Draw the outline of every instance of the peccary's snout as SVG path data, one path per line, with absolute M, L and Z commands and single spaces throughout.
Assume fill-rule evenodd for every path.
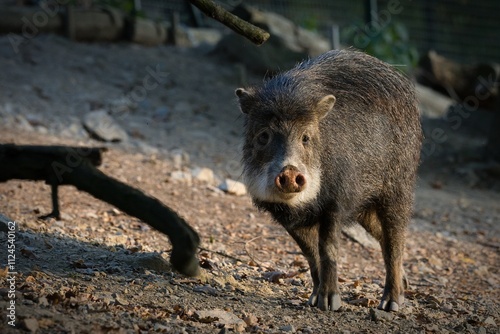
M 294 193 L 301 192 L 305 188 L 306 182 L 306 178 L 296 167 L 292 165 L 288 165 L 283 168 L 280 173 L 276 176 L 275 180 L 275 184 L 280 191 L 287 193 Z

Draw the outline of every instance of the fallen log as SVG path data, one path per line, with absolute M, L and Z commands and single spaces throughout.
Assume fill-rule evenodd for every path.
M 415 85 L 415 91 L 420 105 L 421 115 L 424 115 L 428 117 L 437 118 L 443 117 L 447 113 L 449 109 L 455 102 L 451 98 L 432 89 L 417 83 Z
M 500 96 L 498 86 L 498 81 L 500 76 L 499 67 L 494 64 L 483 63 L 473 64 L 461 64 L 438 54 L 434 51 L 431 51 L 421 59 L 417 72 L 417 82 L 434 89 L 449 96 L 457 102 L 468 104 L 475 108 L 483 108 L 496 111 L 500 104 Z
M 139 190 L 106 175 L 96 168 L 102 161 L 101 154 L 106 148 L 73 147 L 59 146 L 19 146 L 12 144 L 0 144 L 0 183 L 12 179 L 35 180 L 41 180 L 51 185 L 53 210 L 50 215 L 59 216 L 59 209 L 57 195 L 57 188 L 61 185 L 74 185 L 77 189 L 87 192 L 97 198 L 115 206 L 122 211 L 138 218 L 169 237 L 173 247 L 170 260 L 174 268 L 183 274 L 190 276 L 196 276 L 199 272 L 199 264 L 195 255 L 199 244 L 199 238 L 196 232 L 180 217 L 172 210 L 156 199 L 148 196 Z

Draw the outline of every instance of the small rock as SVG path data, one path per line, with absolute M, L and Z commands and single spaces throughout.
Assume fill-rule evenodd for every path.
M 307 334 L 313 334 L 314 332 L 312 328 L 310 327 L 306 327 L 302 328 L 302 333 Z
M 115 302 L 117 305 L 121 305 L 125 306 L 129 305 L 129 302 L 124 298 L 121 295 L 114 293 L 113 292 L 112 297 L 115 298 Z
M 33 318 L 28 318 L 23 320 L 23 326 L 28 330 L 33 333 L 35 333 L 39 328 L 39 324 L 37 319 Z
M 139 253 L 135 253 L 128 261 L 132 266 L 136 268 L 140 268 L 144 270 L 153 270 L 157 272 L 168 272 L 172 271 L 170 263 L 165 260 L 161 255 L 157 253 L 147 254 Z
M 243 183 L 229 179 L 225 179 L 224 182 L 219 185 L 219 188 L 224 191 L 230 194 L 238 196 L 242 196 L 246 194 L 247 193 L 245 185 Z
M 38 132 L 38 133 L 43 135 L 48 134 L 49 131 L 48 130 L 45 126 L 39 125 L 35 127 L 35 131 Z
M 30 124 L 31 125 L 36 128 L 36 127 L 40 126 L 45 127 L 46 125 L 42 118 L 39 115 L 35 114 L 28 114 L 27 116 L 26 114 L 26 119 Z
M 167 333 L 171 331 L 172 328 L 158 323 L 155 323 L 154 327 L 154 331 L 157 332 L 163 332 Z
M 195 286 L 193 289 L 194 292 L 204 293 L 210 295 L 215 296 L 219 295 L 219 292 L 214 288 L 208 285 L 203 285 L 205 286 Z
M 143 153 L 146 155 L 156 155 L 159 153 L 159 149 L 146 143 L 146 142 L 141 141 L 137 141 L 135 144 L 138 149 Z
M 293 325 L 289 324 L 288 325 L 280 327 L 279 329 L 282 331 L 287 332 L 295 333 L 296 331 Z
M 170 179 L 174 181 L 180 181 L 188 183 L 188 184 L 191 183 L 192 179 L 192 177 L 190 173 L 189 172 L 179 171 L 175 171 L 170 173 Z
M 32 131 L 35 129 L 23 115 L 21 115 L 19 114 L 14 116 L 15 121 L 20 130 L 25 131 Z
M 60 129 L 56 129 L 51 131 L 52 133 L 56 133 L 62 137 L 83 139 L 83 138 L 87 139 L 89 135 L 88 134 L 88 133 L 79 122 L 77 123 L 73 123 Z
M 106 110 L 95 110 L 85 115 L 83 119 L 83 124 L 84 128 L 88 131 L 90 135 L 96 139 L 107 142 L 119 142 L 126 141 L 128 137 L 127 133 L 123 130 L 107 112 Z
M 215 178 L 214 173 L 211 169 L 204 167 L 202 168 L 195 168 L 191 170 L 192 175 L 196 180 L 204 182 L 211 184 L 215 183 Z
M 388 312 L 381 310 L 373 308 L 371 308 L 370 311 L 370 317 L 372 321 L 376 321 L 377 322 L 381 321 L 382 322 L 387 321 L 391 321 L 393 320 L 395 316 L 393 312 Z
M 186 152 L 181 149 L 175 149 L 170 152 L 170 156 L 172 160 L 174 165 L 174 169 L 181 169 L 184 165 L 188 165 L 190 160 L 189 156 Z
M 46 297 L 44 296 L 43 296 L 38 299 L 38 304 L 41 306 L 49 306 L 49 303 Z
M 494 317 L 489 316 L 491 317 L 487 317 L 484 321 L 484 324 L 487 325 L 497 326 L 496 325 L 496 323 L 494 319 L 492 318 Z
M 115 302 L 114 298 L 110 292 L 104 292 L 98 295 L 99 300 L 103 302 L 106 305 L 110 305 L 114 303 Z
M 213 193 L 215 195 L 220 196 L 218 195 L 222 195 L 225 193 L 222 190 L 214 186 L 209 185 L 208 187 L 207 185 L 207 189 Z
M 258 324 L 258 319 L 255 315 L 251 314 L 247 314 L 243 319 L 245 323 L 249 326 L 254 326 Z

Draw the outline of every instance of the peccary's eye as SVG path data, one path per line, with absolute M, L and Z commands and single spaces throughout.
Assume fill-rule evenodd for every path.
M 268 143 L 270 139 L 270 134 L 266 131 L 264 131 L 259 134 L 258 133 L 257 139 L 257 143 L 262 146 L 264 146 Z
M 304 144 L 308 144 L 310 140 L 310 137 L 306 134 L 305 133 L 302 137 L 302 143 Z

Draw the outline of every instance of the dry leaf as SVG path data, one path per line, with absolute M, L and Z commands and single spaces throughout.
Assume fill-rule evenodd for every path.
M 258 318 L 254 315 L 250 313 L 243 317 L 243 321 L 249 326 L 254 326 L 258 324 Z
M 4 269 L 0 269 L 0 278 L 2 278 L 7 277 L 9 270 L 8 271 L 8 267 L 7 265 Z

